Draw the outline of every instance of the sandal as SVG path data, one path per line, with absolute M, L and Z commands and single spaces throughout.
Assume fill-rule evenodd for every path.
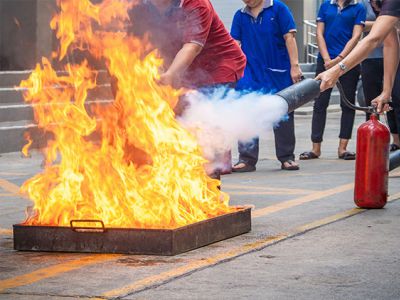
M 286 161 L 281 163 L 281 169 L 284 170 L 292 171 L 293 170 L 298 170 L 300 169 L 298 165 L 294 165 L 295 162 L 292 160 L 288 160 Z M 285 163 L 288 163 L 289 165 L 290 166 L 286 166 Z
M 347 151 L 346 151 L 343 153 L 338 155 L 339 160 L 340 159 L 347 160 L 355 160 L 356 158 L 356 153 Z
M 256 167 L 247 163 L 239 161 L 239 162 L 235 164 L 232 168 L 232 172 L 238 173 L 251 172 L 255 171 L 256 169 Z M 242 168 L 237 166 L 241 164 L 243 164 Z
M 304 160 L 317 159 L 320 157 L 313 152 L 311 151 L 307 151 L 302 153 L 301 153 L 299 157 L 300 160 Z
M 400 149 L 400 146 L 396 144 L 390 144 L 390 152 L 392 152 L 396 151 Z

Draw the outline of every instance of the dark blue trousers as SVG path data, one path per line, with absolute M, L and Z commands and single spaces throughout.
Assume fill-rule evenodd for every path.
M 294 114 L 293 112 L 288 115 L 288 120 L 281 121 L 278 126 L 274 129 L 275 145 L 276 155 L 278 160 L 282 163 L 288 160 L 294 160 L 294 152 L 296 140 L 295 138 L 294 119 Z M 258 160 L 259 150 L 259 138 L 255 138 L 252 142 L 246 143 L 239 142 L 239 161 L 247 164 L 255 166 Z
M 392 102 L 393 110 L 388 112 L 387 111 L 388 123 L 389 127 L 392 134 L 399 134 L 400 132 L 400 67 L 399 67 L 394 85 L 392 93 Z
M 361 75 L 362 79 L 364 96 L 366 105 L 369 106 L 371 105 L 371 101 L 381 94 L 383 87 L 383 79 L 384 73 L 383 58 L 376 58 L 372 59 L 367 59 L 362 62 L 361 67 Z M 369 120 L 370 115 L 368 112 L 366 115 L 366 120 Z
M 371 105 L 371 101 L 381 94 L 383 87 L 384 65 L 383 58 L 379 58 L 375 59 L 367 59 L 361 63 L 363 89 L 365 98 L 367 106 Z M 392 102 L 393 110 L 387 112 L 387 117 L 388 125 L 392 134 L 399 134 L 400 122 L 400 66 L 397 72 L 392 94 Z M 369 114 L 367 114 L 367 120 L 369 120 Z
M 326 123 L 327 109 L 328 108 L 332 89 L 330 89 L 325 91 L 315 100 L 313 110 L 311 139 L 313 143 L 321 143 L 323 140 L 323 136 Z M 348 72 L 340 78 L 340 82 L 342 85 L 346 96 L 349 101 L 354 104 L 358 81 L 360 74 L 360 66 L 357 66 Z M 341 118 L 339 139 L 351 139 L 353 126 L 354 124 L 355 110 L 348 108 L 341 100 L 341 107 L 342 113 Z M 318 59 L 316 75 L 317 75 L 325 71 L 324 63 L 322 59 Z

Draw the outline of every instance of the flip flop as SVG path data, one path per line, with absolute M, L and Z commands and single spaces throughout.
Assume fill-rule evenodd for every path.
M 356 158 L 356 153 L 347 151 L 339 155 L 338 156 L 339 159 L 348 160 L 355 160 Z
M 281 163 L 281 169 L 284 170 L 292 171 L 293 170 L 298 170 L 300 169 L 298 165 L 293 165 L 294 161 L 292 160 L 288 160 L 286 161 Z M 290 166 L 285 166 L 285 163 L 288 163 L 289 165 Z
M 237 162 L 232 169 L 232 172 L 238 173 L 251 172 L 255 171 L 256 169 L 256 167 L 252 165 L 248 164 L 244 162 Z M 239 168 L 236 167 L 240 164 L 244 164 L 244 166 Z
M 307 151 L 302 153 L 301 153 L 299 157 L 300 160 L 304 160 L 317 159 L 320 157 L 318 156 L 313 152 L 311 151 Z

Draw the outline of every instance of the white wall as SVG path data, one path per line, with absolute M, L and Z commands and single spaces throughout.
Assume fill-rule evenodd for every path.
M 244 6 L 244 5 L 243 1 L 239 0 L 210 0 L 213 5 L 219 16 L 222 20 L 224 23 L 229 32 L 231 27 L 233 17 L 236 11 Z

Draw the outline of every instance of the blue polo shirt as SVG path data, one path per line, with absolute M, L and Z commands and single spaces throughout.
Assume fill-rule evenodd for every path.
M 290 61 L 284 38 L 285 34 L 296 30 L 295 22 L 291 13 L 287 6 L 279 0 L 265 0 L 264 7 L 256 19 L 252 16 L 247 6 L 242 9 L 237 11 L 234 17 L 231 30 L 231 35 L 235 40 L 240 41 L 242 49 L 247 58 L 247 63 L 244 76 L 238 83 L 237 88 L 243 90 L 259 90 L 269 93 L 275 93 L 291 85 L 292 81 L 290 74 Z
M 328 52 L 331 58 L 332 59 L 336 58 L 343 50 L 350 39 L 352 38 L 354 26 L 359 25 L 365 26 L 366 16 L 366 10 L 363 4 L 356 0 L 353 0 L 341 10 L 336 0 L 327 0 L 322 3 L 318 14 L 317 21 L 325 23 L 324 37 L 327 47 Z

